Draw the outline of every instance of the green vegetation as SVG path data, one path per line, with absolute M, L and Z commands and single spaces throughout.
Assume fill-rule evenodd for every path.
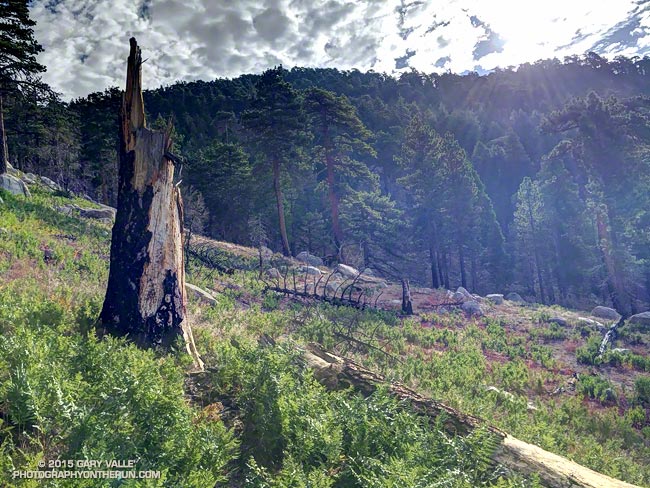
M 495 444 L 482 430 L 467 438 L 449 437 L 434 425 L 427 425 L 380 390 L 366 399 L 350 391 L 328 392 L 301 366 L 294 345 L 313 340 L 463 411 L 481 416 L 518 437 L 610 475 L 640 484 L 650 484 L 650 430 L 646 412 L 650 388 L 646 377 L 637 377 L 633 393 L 602 377 L 581 375 L 574 394 L 550 395 L 557 385 L 567 385 L 553 348 L 560 342 L 577 340 L 579 333 L 564 329 L 565 340 L 555 327 L 535 325 L 548 311 L 530 309 L 530 332 L 512 327 L 510 315 L 469 320 L 458 312 L 400 319 L 390 312 L 293 303 L 278 294 L 264 293 L 253 271 L 238 271 L 231 275 L 214 272 L 192 258 L 188 267 L 189 281 L 204 287 L 223 289 L 212 308 L 191 303 L 196 341 L 209 370 L 200 380 L 183 376 L 188 362 L 183 354 L 167 357 L 112 339 L 98 340 L 93 334 L 107 276 L 108 226 L 58 214 L 52 207 L 65 202 L 65 197 L 51 196 L 34 188 L 34 198 L 28 201 L 2 193 L 5 204 L 0 210 L 0 267 L 3 279 L 0 289 L 0 463 L 4 483 L 26 486 L 6 478 L 13 469 L 34 469 L 40 459 L 93 458 L 136 458 L 140 469 L 162 470 L 162 478 L 149 486 L 206 486 L 218 481 L 263 486 L 421 486 L 422 480 L 458 486 L 535 486 L 535 481 L 510 476 L 486 462 Z M 259 346 L 256 338 L 264 333 L 278 340 L 278 346 Z M 341 329 L 373 347 L 340 340 Z M 46 258 L 45 248 L 53 250 L 55 258 Z M 98 486 L 87 481 L 73 486 Z

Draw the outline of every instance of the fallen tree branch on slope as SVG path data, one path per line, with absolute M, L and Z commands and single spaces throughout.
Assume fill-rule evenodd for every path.
M 449 433 L 463 435 L 480 426 L 486 427 L 489 431 L 501 439 L 501 445 L 493 457 L 494 461 L 515 472 L 525 475 L 537 474 L 545 485 L 552 488 L 636 488 L 633 485 L 596 472 L 561 456 L 549 452 L 515 438 L 479 418 L 465 414 L 432 399 L 424 397 L 413 390 L 401 384 L 387 382 L 384 377 L 365 368 L 348 359 L 331 354 L 318 345 L 310 344 L 302 355 L 307 367 L 313 370 L 315 378 L 328 389 L 335 390 L 351 387 L 365 395 L 369 395 L 380 386 L 387 386 L 392 395 L 408 404 L 419 414 L 433 418 L 443 415 L 444 427 Z

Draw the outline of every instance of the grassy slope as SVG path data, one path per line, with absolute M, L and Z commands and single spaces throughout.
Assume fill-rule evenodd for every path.
M 650 485 L 650 430 L 643 388 L 634 388 L 645 362 L 608 355 L 608 367 L 579 364 L 574 357 L 591 360 L 598 334 L 578 325 L 576 313 L 555 308 L 506 305 L 490 308 L 485 319 L 469 319 L 458 313 L 439 315 L 429 312 L 405 320 L 390 312 L 366 312 L 294 302 L 282 296 L 263 294 L 253 271 L 222 275 L 191 261 L 187 281 L 219 292 L 217 305 L 190 304 L 197 343 L 210 372 L 199 386 L 182 378 L 187 363 L 182 355 L 163 356 L 113 340 L 96 341 L 91 330 L 100 307 L 106 278 L 110 227 L 61 215 L 52 208 L 68 200 L 34 189 L 31 202 L 5 195 L 0 214 L 0 480 L 10 483 L 7 472 L 36 465 L 41 458 L 139 459 L 138 469 L 162 469 L 165 480 L 149 486 L 208 486 L 218 481 L 234 486 L 427 486 L 435 480 L 447 480 L 450 486 L 474 486 L 484 483 L 505 486 L 532 485 L 535 481 L 506 478 L 485 462 L 490 446 L 481 432 L 469 440 L 449 439 L 401 409 L 380 393 L 365 401 L 348 392 L 327 393 L 297 366 L 291 344 L 313 340 L 463 410 L 483 417 L 523 439 L 569 457 L 596 470 L 637 484 Z M 642 354 L 650 336 L 629 332 L 622 345 Z M 263 332 L 279 340 L 278 348 L 260 348 L 256 340 Z M 372 344 L 376 349 L 340 340 L 341 332 Z M 561 328 L 547 322 L 554 314 L 566 317 L 571 325 Z M 229 251 L 252 259 L 250 249 L 227 246 Z M 50 486 L 110 486 L 86 481 L 71 483 Z M 18 486 L 43 486 L 27 480 Z

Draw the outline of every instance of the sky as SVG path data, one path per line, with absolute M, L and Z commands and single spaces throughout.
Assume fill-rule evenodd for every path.
M 369 70 L 397 75 L 412 68 L 425 73 L 483 71 L 549 58 L 594 52 L 609 57 L 617 55 L 636 56 L 650 55 L 650 0 L 205 0 L 31 0 L 31 16 L 36 21 L 35 36 L 45 49 L 38 59 L 48 67 L 44 79 L 66 99 L 75 98 L 113 86 L 123 87 L 129 36 L 135 36 L 147 61 L 143 64 L 143 84 L 148 89 L 181 81 L 232 78 L 245 73 L 257 73 L 281 64 L 287 69 L 295 66 Z

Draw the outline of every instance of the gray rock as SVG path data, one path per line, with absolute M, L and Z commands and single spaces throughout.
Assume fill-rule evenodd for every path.
M 187 293 L 197 299 L 201 302 L 209 305 L 213 305 L 217 303 L 216 298 L 209 292 L 195 285 L 189 283 L 185 283 L 186 293 Z
M 595 317 L 611 320 L 619 320 L 621 316 L 617 311 L 609 307 L 601 306 L 597 306 L 591 311 L 591 315 Z
M 650 327 L 650 311 L 646 311 L 632 316 L 628 320 L 628 324 L 638 325 L 644 327 Z
M 519 294 L 515 292 L 510 293 L 505 296 L 506 300 L 515 302 L 520 303 L 525 303 L 525 301 Z
M 25 183 L 30 184 L 34 184 L 38 182 L 38 177 L 32 173 L 26 173 L 22 175 L 21 174 L 21 178 Z
M 462 302 L 466 300 L 467 298 L 466 296 L 459 292 L 455 292 L 451 294 L 450 298 L 455 302 Z
M 463 303 L 461 307 L 463 311 L 473 316 L 483 316 L 483 310 L 478 302 L 472 300 L 468 300 Z
M 457 288 L 456 293 L 460 293 L 469 298 L 473 298 L 471 294 L 468 291 L 468 290 L 461 286 Z
M 49 189 L 53 191 L 62 191 L 63 189 L 59 184 L 48 178 L 44 176 L 40 176 L 40 180 L 43 185 Z
M 110 221 L 115 220 L 116 210 L 110 207 L 103 207 L 99 209 L 93 208 L 86 208 L 76 207 L 81 217 L 87 218 L 98 219 L 105 219 L 106 221 Z
M 342 292 L 342 288 L 340 288 L 341 283 L 329 281 L 326 286 L 326 291 L 328 296 L 332 296 L 337 293 Z
M 71 215 L 73 211 L 73 207 L 70 205 L 65 205 L 61 206 L 56 206 L 55 209 L 56 210 L 61 213 L 65 215 Z
M 4 204 L 4 202 L 2 198 L 0 196 L 0 205 Z
M 271 268 L 265 271 L 265 275 L 270 278 L 275 280 L 279 280 L 283 277 L 277 268 Z
M 487 294 L 485 298 L 489 300 L 496 305 L 500 305 L 504 303 L 504 295 L 502 294 Z
M 365 268 L 363 272 L 364 275 L 371 277 L 375 276 L 375 275 L 374 271 L 370 268 Z
M 321 276 L 322 272 L 317 268 L 312 266 L 303 266 L 299 268 L 299 272 L 305 274 L 315 276 Z
M 297 260 L 312 266 L 323 266 L 323 260 L 319 257 L 313 255 L 306 251 L 301 251 L 296 257 Z
M 115 218 L 116 211 L 113 207 L 103 206 L 99 209 L 95 208 L 83 208 L 73 204 L 68 204 L 63 206 L 55 207 L 56 210 L 66 215 L 72 215 L 73 211 L 77 211 L 81 217 L 95 219 L 108 223 L 112 222 Z
M 557 316 L 553 317 L 548 320 L 548 323 L 555 323 L 561 326 L 566 327 L 568 324 L 567 320 L 561 317 Z
M 6 173 L 1 175 L 0 176 L 0 189 L 7 191 L 12 194 L 17 195 L 21 195 L 28 198 L 32 196 L 31 195 L 27 186 L 22 180 L 16 177 Z
M 339 274 L 346 278 L 350 278 L 354 279 L 355 278 L 359 275 L 359 271 L 356 269 L 350 266 L 343 264 L 338 264 L 335 269 Z

